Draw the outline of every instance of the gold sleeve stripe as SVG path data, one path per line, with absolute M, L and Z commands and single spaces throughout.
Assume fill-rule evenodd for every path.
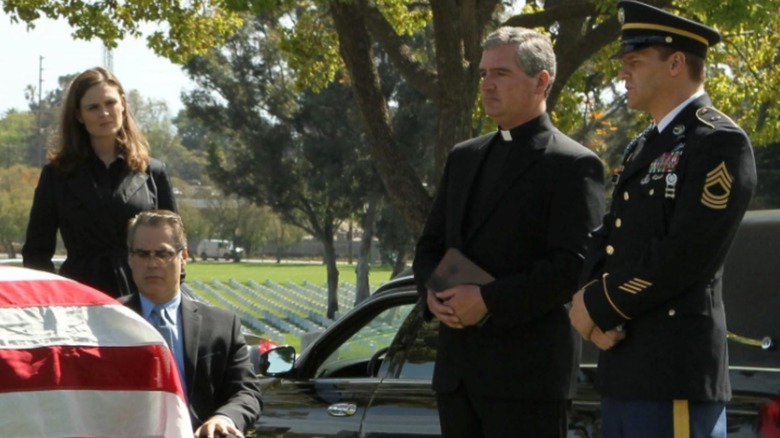
M 648 287 L 652 285 L 652 283 L 648 281 L 639 278 L 635 278 L 630 281 L 632 283 L 636 283 L 643 286 Z
M 688 400 L 673 400 L 673 420 L 674 438 L 690 438 L 690 428 L 689 407 Z
M 607 299 L 609 303 L 616 312 L 622 317 L 627 320 L 628 320 L 632 319 L 629 317 L 620 310 L 614 303 L 610 297 L 607 286 L 606 281 L 606 279 L 608 275 L 606 272 L 602 277 L 602 283 L 604 292 Z
M 642 279 L 638 278 L 633 278 L 633 279 L 625 283 L 618 288 L 629 293 L 635 294 L 651 286 L 652 283 Z
M 620 286 L 619 285 L 619 289 L 632 294 L 635 294 L 642 291 L 645 288 L 631 285 L 627 283 Z

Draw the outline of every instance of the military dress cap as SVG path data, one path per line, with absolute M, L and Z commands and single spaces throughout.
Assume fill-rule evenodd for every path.
M 615 56 L 620 57 L 626 53 L 654 45 L 664 45 L 696 55 L 704 59 L 707 55 L 707 48 L 721 41 L 721 35 L 717 30 L 694 21 L 683 18 L 647 4 L 636 1 L 624 0 L 618 3 L 618 19 L 621 25 L 621 34 L 620 49 Z

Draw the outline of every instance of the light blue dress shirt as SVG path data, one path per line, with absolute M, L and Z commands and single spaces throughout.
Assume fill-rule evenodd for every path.
M 182 324 L 180 324 L 181 318 L 181 314 L 180 310 L 181 304 L 181 295 L 177 293 L 174 298 L 167 302 L 162 304 L 172 321 L 172 323 L 176 328 L 173 333 L 174 337 L 173 345 L 169 346 L 172 351 L 184 393 L 187 393 L 184 364 L 184 350 Z M 141 304 L 142 316 L 154 326 L 154 321 L 151 314 L 156 304 L 146 298 L 143 294 L 139 294 Z

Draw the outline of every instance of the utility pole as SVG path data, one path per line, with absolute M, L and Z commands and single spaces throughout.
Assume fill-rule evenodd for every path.
M 113 50 L 105 44 L 103 46 L 103 67 L 112 72 L 113 72 Z
M 37 140 L 39 144 L 39 167 L 43 168 L 45 151 L 46 147 L 45 138 L 42 131 L 41 121 L 42 101 L 42 83 L 43 61 L 44 57 L 39 55 L 39 66 L 38 101 L 38 105 L 36 117 L 36 122 Z

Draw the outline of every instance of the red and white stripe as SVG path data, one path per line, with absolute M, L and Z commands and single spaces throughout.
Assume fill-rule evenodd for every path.
M 22 437 L 192 437 L 192 430 L 187 407 L 173 358 L 160 334 L 141 317 L 112 298 L 85 285 L 51 274 L 22 268 L 0 267 L 0 436 Z

